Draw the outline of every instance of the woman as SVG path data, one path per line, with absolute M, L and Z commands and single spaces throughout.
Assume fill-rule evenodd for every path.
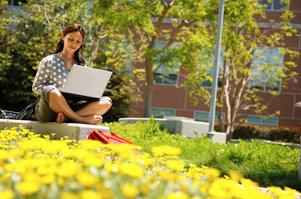
M 66 26 L 62 32 L 60 41 L 58 42 L 56 52 L 42 59 L 39 65 L 39 67 L 32 86 L 34 92 L 40 96 L 40 100 L 36 106 L 36 112 L 35 114 L 38 120 L 42 122 L 47 122 L 56 121 L 61 123 L 69 119 L 75 122 L 91 124 L 99 124 L 102 120 L 102 115 L 110 109 L 112 102 L 109 97 L 103 97 L 99 100 L 87 101 L 82 101 L 66 100 L 64 96 L 60 92 L 66 82 L 68 73 L 73 66 L 73 64 L 84 65 L 84 61 L 82 55 L 82 51 L 85 34 L 83 29 L 79 24 L 73 23 Z

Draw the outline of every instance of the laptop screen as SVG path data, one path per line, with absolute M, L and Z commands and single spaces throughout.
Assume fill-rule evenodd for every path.
M 73 65 L 68 76 L 67 81 L 61 92 L 63 93 L 67 93 L 75 95 L 84 96 L 92 98 L 101 98 L 102 95 L 105 89 L 112 74 L 112 73 L 113 72 L 104 70 L 81 66 L 79 65 Z

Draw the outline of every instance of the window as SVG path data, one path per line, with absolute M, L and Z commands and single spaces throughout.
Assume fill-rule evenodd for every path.
M 266 5 L 266 10 L 271 11 L 281 11 L 287 8 L 287 6 L 284 2 L 283 0 L 260 0 L 260 3 Z
M 280 91 L 282 78 L 281 79 L 282 67 L 284 60 L 284 55 L 280 53 L 280 52 L 279 48 L 274 47 L 270 47 L 268 48 L 260 48 L 255 51 L 252 62 L 251 71 L 250 83 L 249 87 L 255 89 L 257 89 L 265 91 Z
M 170 116 L 175 116 L 175 112 L 177 112 L 173 109 L 161 108 L 157 108 L 153 107 L 152 109 L 151 107 L 151 116 L 157 117 Z
M 209 122 L 209 112 L 205 111 L 195 111 L 194 115 L 194 119 L 197 121 Z M 219 116 L 217 112 L 215 116 L 215 121 L 218 121 L 219 120 Z M 222 120 L 226 119 L 225 118 L 225 114 L 223 112 L 222 114 Z
M 13 6 L 18 6 L 24 3 L 27 3 L 27 0 L 8 0 L 8 5 Z
M 153 80 L 155 84 L 159 84 L 176 85 L 178 81 L 178 77 L 179 67 L 177 63 L 169 63 L 169 65 L 160 64 L 161 61 L 160 60 L 163 56 L 162 57 L 162 53 L 161 53 L 157 56 L 156 61 L 154 64 L 154 70 L 153 74 L 154 76 L 154 80 Z M 166 41 L 156 41 L 155 46 L 156 49 L 159 49 L 163 47 L 166 43 Z M 173 47 L 178 44 L 175 44 L 170 47 L 170 48 L 174 48 Z M 175 62 L 175 60 L 171 60 L 174 62 Z
M 202 64 L 206 66 L 206 70 L 208 75 L 210 75 L 210 77 L 213 77 L 214 69 L 214 62 L 215 58 L 214 56 L 210 57 L 205 55 L 202 57 L 207 57 L 207 59 L 201 59 L 203 60 Z M 220 77 L 222 73 L 223 69 L 223 51 L 225 50 L 221 49 L 221 52 L 219 62 L 219 67 L 218 71 L 219 75 L 218 76 Z M 212 85 L 213 78 L 212 80 L 212 78 L 209 80 L 205 80 L 207 81 L 202 82 L 202 86 L 210 88 Z M 221 85 L 220 79 L 218 79 L 218 87 L 222 86 Z
M 278 118 L 276 117 L 261 116 L 253 115 L 247 115 L 246 118 L 246 123 L 248 124 L 252 124 L 266 126 L 278 126 Z
M 132 43 L 126 42 L 124 42 L 123 46 L 125 49 L 126 50 L 123 56 L 125 56 L 125 60 L 123 64 L 124 64 L 124 72 L 130 75 L 132 74 L 132 58 L 131 54 L 133 53 L 133 47 Z

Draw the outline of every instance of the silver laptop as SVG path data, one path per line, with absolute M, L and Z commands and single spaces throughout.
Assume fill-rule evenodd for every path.
M 62 88 L 61 92 L 65 97 L 67 99 L 73 99 L 75 98 L 80 100 L 97 99 L 101 98 L 104 92 L 112 73 L 111 71 L 102 70 L 89 67 L 85 67 L 78 65 L 74 65 L 71 69 L 71 70 L 67 78 L 67 81 L 64 87 Z

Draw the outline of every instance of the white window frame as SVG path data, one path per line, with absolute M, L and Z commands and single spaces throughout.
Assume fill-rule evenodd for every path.
M 158 66 L 154 65 L 156 68 L 153 69 L 153 77 L 156 77 L 155 76 L 155 72 L 156 72 L 161 75 L 162 75 L 162 81 L 160 82 L 156 82 L 155 78 L 153 79 L 153 83 L 156 85 L 164 85 L 173 86 L 177 86 L 179 81 L 179 65 L 176 65 L 172 67 L 164 66 L 165 65 L 160 65 Z M 166 83 L 165 80 L 166 77 L 165 76 L 166 74 L 171 75 L 169 74 L 176 75 L 177 77 L 175 83 Z M 159 40 L 155 42 L 155 48 L 160 48 L 166 44 L 168 42 L 166 41 Z M 170 70 L 170 72 L 167 72 L 167 70 Z M 174 45 L 176 45 L 175 43 Z M 156 69 L 158 70 L 155 70 Z
M 264 126 L 279 126 L 279 118 L 274 116 L 266 116 L 260 115 L 248 114 L 244 117 L 246 117 L 246 123 L 249 124 Z M 256 117 L 256 118 L 260 119 L 260 123 L 252 122 L 248 122 L 248 116 L 252 117 Z M 276 124 L 269 124 L 264 122 L 265 118 L 266 120 L 267 118 L 276 119 Z

